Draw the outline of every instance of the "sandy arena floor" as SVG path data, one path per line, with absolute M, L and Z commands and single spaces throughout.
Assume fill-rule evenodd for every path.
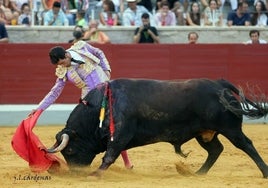
M 194 139 L 182 146 L 184 152 L 192 151 L 186 159 L 180 157 L 175 154 L 172 146 L 166 143 L 160 143 L 132 149 L 128 151 L 131 160 L 134 165 L 133 170 L 128 170 L 124 168 L 121 157 L 109 168 L 101 178 L 88 177 L 89 173 L 97 169 L 100 164 L 103 154 L 98 155 L 90 167 L 81 170 L 81 173 L 72 174 L 68 173 L 53 175 L 46 172 L 39 174 L 32 173 L 29 169 L 28 164 L 15 153 L 11 147 L 10 142 L 16 127 L 1 127 L 0 148 L 0 187 L 18 187 L 22 188 L 31 187 L 47 187 L 51 188 L 56 187 L 70 187 L 83 188 L 87 187 L 102 188 L 125 188 L 152 187 L 154 188 L 171 187 L 216 188 L 221 188 L 225 187 L 232 188 L 241 188 L 248 187 L 252 188 L 263 187 L 268 187 L 268 180 L 263 178 L 261 173 L 253 161 L 244 153 L 232 145 L 228 140 L 221 136 L 219 137 L 225 148 L 218 160 L 206 176 L 197 176 L 192 173 L 198 170 L 206 158 L 206 153 Z M 252 140 L 259 153 L 268 164 L 268 125 L 244 125 L 244 133 Z M 39 136 L 42 142 L 48 147 L 54 145 L 54 136 L 63 126 L 41 126 L 34 129 L 35 133 Z M 180 174 L 176 170 L 176 164 L 180 169 Z M 34 180 L 36 177 L 43 180 Z M 33 180 L 27 180 L 30 176 Z

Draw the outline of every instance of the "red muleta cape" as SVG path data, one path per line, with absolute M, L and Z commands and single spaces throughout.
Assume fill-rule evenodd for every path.
M 13 148 L 18 155 L 29 163 L 29 168 L 30 166 L 31 171 L 38 173 L 48 170 L 50 170 L 50 172 L 54 172 L 58 170 L 62 166 L 66 166 L 66 163 L 55 155 L 50 153 L 47 153 L 46 148 L 32 130 L 36 124 L 37 121 L 43 110 L 39 110 L 33 115 L 23 120 L 17 128 L 15 134 L 14 134 L 12 139 L 11 144 Z

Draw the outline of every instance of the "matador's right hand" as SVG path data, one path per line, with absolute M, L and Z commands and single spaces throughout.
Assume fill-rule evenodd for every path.
M 34 115 L 37 110 L 38 109 L 34 109 L 31 111 L 32 112 L 28 114 L 28 117 L 30 117 Z

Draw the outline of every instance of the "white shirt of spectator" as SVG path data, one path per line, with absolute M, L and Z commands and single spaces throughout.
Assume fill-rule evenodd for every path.
M 150 17 L 150 24 L 151 26 L 155 26 L 155 22 L 152 14 L 143 6 L 138 5 L 135 7 L 137 7 L 135 12 L 128 8 L 123 12 L 123 26 L 138 26 L 138 27 L 142 25 L 142 22 L 141 17 L 143 13 L 148 13 Z
M 267 44 L 267 41 L 263 40 L 264 39 L 259 39 L 259 44 Z M 245 44 L 252 44 L 252 40 L 248 40 L 250 41 L 245 42 Z
M 267 15 L 263 13 L 262 13 L 258 19 L 257 22 L 256 26 L 266 26 L 267 24 Z

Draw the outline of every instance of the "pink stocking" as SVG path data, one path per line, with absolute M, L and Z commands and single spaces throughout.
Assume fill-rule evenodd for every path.
M 130 169 L 134 167 L 133 166 L 130 161 L 128 157 L 128 155 L 126 150 L 125 150 L 121 152 L 121 155 L 122 157 L 126 168 Z

